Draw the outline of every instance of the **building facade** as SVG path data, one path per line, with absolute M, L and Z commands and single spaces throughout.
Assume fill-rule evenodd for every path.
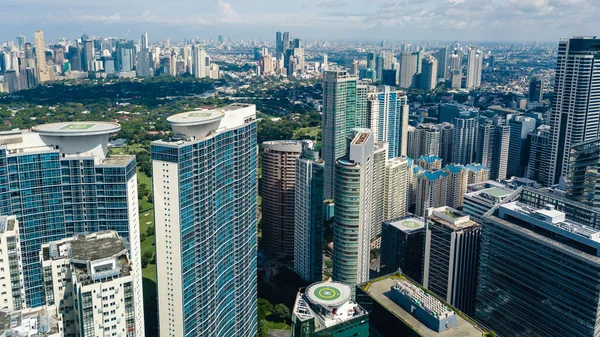
M 568 182 L 568 189 L 567 193 L 568 197 L 574 200 L 588 205 L 594 207 L 600 207 L 600 138 L 574 145 L 571 150 L 570 156 L 569 171 L 567 178 Z
M 23 271 L 22 256 L 19 234 L 19 223 L 15 216 L 0 216 L 0 252 L 3 252 L 0 262 L 0 289 L 3 289 L 0 293 L 0 309 L 10 311 L 16 311 L 25 308 L 25 299 Z
M 394 273 L 400 270 L 404 274 L 416 282 L 421 282 L 422 278 L 422 271 L 423 253 L 425 233 L 425 222 L 423 218 L 408 215 L 400 218 L 385 221 L 383 225 L 382 232 L 380 269 L 381 274 L 387 274 Z

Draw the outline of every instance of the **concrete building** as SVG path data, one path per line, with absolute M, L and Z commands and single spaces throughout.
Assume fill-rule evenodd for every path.
M 136 165 L 135 156 L 108 155 L 108 137 L 120 130 L 120 125 L 112 122 L 96 122 L 88 121 L 45 124 L 34 126 L 31 130 L 0 132 L 0 170 L 19 173 L 7 175 L 5 180 L 0 181 L 0 214 L 13 214 L 19 222 L 20 241 L 22 253 L 24 281 L 27 307 L 36 307 L 44 305 L 45 301 L 39 252 L 42 244 L 82 234 L 88 234 L 103 230 L 114 230 L 125 240 L 132 263 L 133 286 L 136 302 L 142 301 L 142 284 Z M 143 334 L 143 311 L 139 310 L 135 319 Z
M 471 164 L 464 166 L 467 170 L 467 176 L 468 174 L 467 183 L 470 184 L 481 183 L 490 179 L 490 169 L 485 166 L 481 164 L 473 163 L 475 164 Z
M 515 191 L 507 188 L 493 186 L 492 186 L 466 193 L 464 196 L 464 202 L 462 210 L 465 214 L 469 215 L 472 219 L 480 223 L 482 223 L 484 219 L 484 215 L 494 207 L 513 195 Z
M 296 161 L 302 152 L 302 141 L 283 140 L 281 141 L 270 141 L 262 143 L 264 151 L 262 162 L 262 177 L 261 184 L 262 206 L 262 219 L 263 237 L 267 252 L 280 259 L 287 260 L 292 260 L 294 256 L 294 238 L 295 204 L 296 166 Z
M 399 58 L 400 67 L 399 70 L 399 79 L 398 86 L 401 88 L 409 88 L 413 87 L 417 84 L 416 81 L 419 65 L 418 65 L 420 61 L 417 53 L 405 52 L 401 52 Z
M 409 172 L 411 169 L 408 158 L 404 157 L 398 157 L 387 160 L 385 167 L 384 201 L 383 208 L 383 218 L 384 220 L 397 218 L 405 216 L 407 212 L 409 181 Z
M 357 132 L 349 147 L 349 155 L 342 159 L 338 159 L 336 164 L 335 210 L 333 234 L 334 243 L 333 262 L 333 280 L 353 285 L 367 281 L 369 277 L 370 244 L 373 213 L 373 175 L 374 147 L 373 136 L 370 131 Z
M 333 199 L 334 194 L 335 172 L 336 161 L 347 154 L 347 146 L 346 139 L 349 134 L 351 129 L 347 128 L 348 120 L 354 121 L 356 117 L 356 84 L 358 77 L 345 71 L 333 70 L 325 72 L 323 78 L 323 107 L 322 120 L 323 130 L 322 134 L 323 144 L 322 152 L 325 163 L 325 199 Z
M 421 61 L 421 71 L 418 76 L 419 80 L 419 88 L 421 89 L 430 91 L 435 89 L 437 85 L 438 65 L 438 60 L 433 57 L 427 54 Z
M 440 157 L 433 155 L 424 155 L 414 160 L 415 164 L 421 167 L 425 170 L 429 170 L 433 171 L 442 169 L 442 161 Z
M 173 128 L 173 137 L 153 142 L 150 147 L 153 163 L 153 190 L 155 210 L 155 236 L 164 239 L 156 241 L 156 258 L 160 336 L 253 336 L 257 329 L 256 313 L 257 223 L 257 165 L 256 110 L 254 105 L 233 104 L 218 109 L 186 112 L 170 116 L 167 120 Z
M 23 336 L 32 337 L 63 337 L 63 324 L 62 317 L 55 306 L 46 306 L 32 309 L 29 308 L 16 311 L 12 311 L 0 310 L 0 337 L 19 337 Z
M 16 311 L 25 308 L 25 298 L 23 272 L 22 256 L 19 235 L 19 224 L 15 216 L 0 216 L 0 250 L 3 254 L 0 260 L 0 289 L 3 289 L 0 293 L 0 309 L 8 311 Z
M 481 257 L 475 318 L 502 336 L 594 336 L 598 334 L 598 304 L 600 294 L 600 231 L 573 221 L 564 213 L 549 205 L 539 208 L 526 205 L 519 202 L 511 202 L 498 206 L 484 221 L 481 248 Z M 518 317 L 536 317 L 536 320 L 522 319 Z M 564 308 L 579 308 L 565 313 Z
M 76 336 L 118 334 L 130 336 L 144 336 L 144 330 L 135 319 L 137 310 L 143 315 L 143 301 L 136 302 L 133 289 L 132 267 L 124 241 L 113 230 L 60 240 L 43 245 L 40 252 L 45 289 L 46 304 L 56 306 L 62 316 L 64 336 Z
M 422 281 L 422 267 L 425 227 L 425 222 L 423 218 L 408 215 L 397 219 L 387 220 L 383 223 L 381 248 L 380 271 L 383 274 L 393 273 L 400 270 L 404 274 L 416 282 Z
M 453 307 L 442 298 L 428 292 L 416 282 L 410 280 L 401 273 L 395 273 L 375 279 L 357 286 L 356 293 L 356 301 L 368 311 L 371 336 L 392 337 L 405 336 L 418 337 L 486 337 L 488 331 L 476 325 L 474 321 Z
M 206 62 L 207 55 L 205 51 L 203 46 L 199 44 L 194 44 L 192 47 L 192 54 L 191 73 L 194 77 L 199 78 L 203 78 L 207 76 L 207 68 L 208 66 Z
M 503 119 L 497 118 L 485 118 L 481 117 L 478 123 L 477 142 L 475 150 L 475 162 L 480 163 L 490 169 L 490 175 L 491 179 L 498 180 L 506 179 L 507 166 L 508 162 L 510 137 L 510 126 L 504 125 Z
M 535 131 L 537 121 L 534 118 L 522 116 L 515 116 L 508 121 L 508 125 L 510 128 L 510 137 L 507 164 L 507 177 L 525 177 L 526 170 L 528 163 L 530 151 L 529 152 L 530 146 L 528 139 L 528 134 Z
M 470 90 L 476 88 L 480 87 L 481 83 L 482 68 L 483 60 L 483 55 L 474 47 L 470 47 L 468 52 L 467 61 L 466 88 Z
M 369 337 L 369 320 L 368 313 L 352 299 L 353 290 L 346 284 L 335 282 L 318 282 L 300 290 L 297 295 L 292 313 L 292 336 L 299 337 L 327 337 L 331 336 L 342 337 Z
M 402 155 L 406 155 L 408 126 L 409 114 L 407 97 L 406 93 L 393 89 L 388 86 L 376 87 L 370 86 L 367 95 L 367 123 L 366 127 L 372 130 L 376 142 L 387 142 L 389 149 L 389 158 L 394 158 Z
M 445 80 L 449 77 L 449 47 L 447 46 L 442 46 L 434 55 L 438 62 L 437 73 L 437 78 Z
M 388 157 L 388 143 L 374 143 L 373 161 L 373 166 L 371 187 L 372 191 L 372 202 L 371 209 L 372 213 L 371 226 L 371 244 L 378 246 L 380 245 L 376 241 L 380 236 L 382 222 L 386 219 L 384 218 L 385 208 L 385 204 L 387 200 L 386 195 L 386 169 Z
M 568 173 L 569 155 L 573 145 L 600 137 L 600 123 L 596 122 L 600 119 L 600 86 L 596 84 L 600 82 L 600 39 L 593 37 L 577 37 L 561 40 L 559 44 L 556 71 L 556 76 L 552 106 L 549 116 L 550 124 L 550 145 L 545 157 L 549 164 L 546 185 L 550 186 L 558 183 L 560 177 L 566 177 Z
M 539 102 L 543 100 L 544 84 L 543 80 L 544 79 L 539 76 L 532 76 L 530 79 L 529 83 L 528 100 L 530 102 Z
M 440 140 L 441 134 L 440 130 L 436 125 L 429 123 L 426 124 L 420 124 L 416 127 L 409 127 L 407 156 L 411 158 L 418 158 L 424 155 L 440 156 Z
M 38 83 L 43 84 L 53 81 L 53 74 L 50 67 L 47 66 L 45 53 L 46 49 L 44 38 L 44 34 L 42 30 L 36 30 L 34 34 L 36 66 L 38 71 L 37 73 Z
M 444 122 L 443 123 L 436 125 L 440 132 L 440 139 L 439 156 L 442 160 L 444 164 L 452 163 L 453 155 L 454 129 L 454 125 L 450 123 Z
M 454 134 L 452 163 L 455 163 L 465 165 L 475 162 L 475 146 L 477 138 L 477 119 L 475 115 L 468 113 L 466 114 L 461 114 L 453 119 L 454 129 Z
M 302 145 L 303 149 L 301 156 L 296 159 L 295 209 L 294 210 L 295 219 L 294 226 L 294 271 L 303 279 L 310 282 L 322 281 L 324 237 L 324 192 L 323 188 L 324 170 L 324 162 L 319 157 L 319 153 L 312 146 L 312 142 L 304 141 Z
M 550 145 L 550 127 L 546 125 L 543 125 L 528 134 L 529 150 L 529 158 L 526 173 L 526 178 L 543 183 L 548 181 L 549 177 L 549 168 L 550 164 L 546 157 L 546 153 Z
M 460 310 L 468 314 L 473 313 L 475 308 L 475 297 L 477 286 L 477 269 L 479 265 L 479 250 L 481 235 L 481 225 L 471 220 L 469 216 L 445 205 L 441 207 L 428 209 L 428 224 L 426 228 L 425 243 L 423 263 L 423 287 L 443 298 L 449 303 Z
M 422 216 L 426 215 L 426 210 L 431 207 L 439 207 L 447 204 L 448 190 L 448 174 L 442 170 L 438 170 L 434 171 L 425 171 L 417 175 L 415 215 Z
M 572 146 L 570 155 L 569 172 L 567 177 L 568 183 L 568 189 L 567 194 L 570 199 L 586 204 L 593 207 L 600 207 L 600 138 Z
M 463 205 L 464 200 L 464 196 L 467 191 L 468 177 L 468 171 L 465 166 L 456 164 L 447 164 L 443 169 L 447 174 L 447 183 L 448 185 L 447 190 L 448 194 L 445 205 L 453 208 L 460 209 Z

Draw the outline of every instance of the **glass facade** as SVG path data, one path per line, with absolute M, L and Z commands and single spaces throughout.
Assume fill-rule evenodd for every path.
M 95 164 L 93 157 L 64 157 L 58 149 L 49 149 L 38 152 L 8 151 L 5 146 L 0 146 L 0 215 L 16 215 L 21 227 L 20 232 L 26 300 L 27 307 L 37 307 L 45 304 L 44 289 L 42 282 L 42 269 L 39 259 L 39 252 L 42 244 L 81 234 L 86 234 L 106 230 L 115 230 L 127 243 L 129 238 L 129 219 L 127 183 L 136 173 L 136 163 L 134 155 L 122 164 L 116 165 Z
M 180 257 L 181 276 L 174 282 L 181 282 L 182 294 L 169 293 L 169 297 L 180 296 L 183 313 L 183 335 L 224 337 L 235 336 L 255 336 L 257 325 L 256 314 L 257 286 L 256 274 L 257 266 L 257 146 L 256 122 L 251 122 L 237 128 L 224 131 L 198 141 L 174 143 L 156 142 L 152 144 L 152 160 L 177 164 L 178 199 L 180 235 L 179 250 L 171 253 Z M 159 284 L 159 298 L 162 291 L 169 291 L 166 286 Z M 162 315 L 166 315 L 169 309 L 161 307 Z M 166 254 L 157 250 L 157 255 Z

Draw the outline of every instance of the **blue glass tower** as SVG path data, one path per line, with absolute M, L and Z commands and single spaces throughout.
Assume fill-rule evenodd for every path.
M 19 222 L 26 301 L 27 307 L 37 307 L 45 304 L 44 290 L 42 282 L 42 269 L 39 257 L 41 245 L 50 242 L 81 234 L 88 234 L 99 231 L 114 230 L 126 241 L 133 262 L 134 288 L 136 299 L 136 332 L 140 336 L 144 335 L 139 236 L 136 165 L 135 156 L 108 156 L 107 146 L 109 134 L 117 132 L 121 127 L 115 123 L 87 122 L 73 122 L 41 125 L 35 127 L 30 131 L 13 131 L 0 133 L 0 215 L 16 215 Z
M 405 93 L 396 90 L 388 86 L 383 86 L 379 87 L 372 87 L 367 94 L 367 125 L 374 133 L 376 142 L 388 142 L 388 158 L 394 158 L 407 154 L 408 120 L 408 110 L 407 97 Z
M 174 138 L 152 142 L 153 176 L 156 232 L 157 238 L 156 249 L 160 336 L 209 336 L 213 337 L 254 336 L 257 328 L 256 298 L 257 294 L 256 272 L 257 268 L 257 143 L 255 105 L 234 104 L 214 110 L 194 111 L 171 116 L 167 119 L 173 128 Z

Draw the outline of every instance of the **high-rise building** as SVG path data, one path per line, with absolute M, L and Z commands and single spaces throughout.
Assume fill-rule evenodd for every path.
M 292 336 L 299 337 L 369 337 L 369 318 L 367 312 L 352 299 L 353 289 L 346 284 L 335 282 L 317 282 L 298 292 L 292 313 Z
M 156 236 L 164 239 L 156 241 L 159 324 L 160 336 L 254 336 L 257 328 L 256 314 L 257 222 L 257 157 L 256 112 L 254 105 L 234 104 L 214 110 L 186 112 L 169 117 L 167 121 L 172 125 L 174 137 L 151 143 L 153 166 L 153 189 L 155 208 Z
M 442 169 L 442 160 L 438 156 L 432 155 L 424 155 L 414 160 L 414 164 L 415 164 L 421 167 L 425 170 L 437 171 Z
M 134 41 L 120 40 L 116 42 L 116 68 L 117 72 L 129 72 L 133 70 L 135 65 L 135 48 L 133 42 Z
M 399 71 L 399 79 L 398 86 L 401 88 L 410 88 L 415 86 L 416 82 L 416 78 L 417 70 L 420 66 L 418 63 L 418 54 L 409 52 L 401 52 L 399 59 L 400 66 Z
M 460 89 L 462 85 L 462 79 L 463 75 L 462 73 L 462 69 L 455 69 L 450 72 L 450 78 L 451 76 L 450 83 L 451 89 Z
M 83 68 L 84 71 L 92 71 L 93 66 L 92 65 L 94 61 L 95 63 L 95 57 L 94 42 L 93 40 L 85 39 L 83 42 L 82 58 Z
M 444 207 L 428 209 L 428 223 L 426 227 L 423 269 L 423 286 L 437 295 L 443 298 L 449 303 L 460 310 L 468 314 L 473 313 L 475 308 L 475 297 L 477 286 L 477 272 L 479 265 L 479 251 L 481 235 L 481 225 L 471 220 L 469 216 L 445 205 Z
M 480 223 L 483 223 L 485 214 L 514 194 L 514 190 L 502 187 L 488 185 L 484 182 L 480 183 L 478 182 L 474 184 L 483 184 L 485 188 L 478 189 L 474 191 L 466 193 L 464 196 L 464 204 L 462 210 L 465 214 L 469 215 L 472 219 Z
M 467 191 L 468 179 L 468 171 L 465 166 L 456 164 L 448 164 L 442 170 L 447 173 L 447 185 L 448 183 L 447 191 L 448 195 L 446 199 L 446 203 L 445 205 L 453 208 L 458 209 L 462 208 L 464 200 L 464 196 Z
M 335 168 L 335 210 L 333 236 L 334 242 L 333 265 L 333 280 L 345 283 L 352 286 L 369 280 L 370 245 L 372 221 L 373 187 L 374 135 L 368 131 L 359 131 L 350 144 L 348 156 L 337 160 Z
M 325 199 L 333 199 L 334 194 L 335 172 L 335 167 L 337 159 L 344 157 L 347 153 L 347 143 L 346 138 L 351 132 L 347 125 L 352 125 L 356 118 L 357 99 L 356 94 L 358 77 L 345 71 L 337 70 L 331 70 L 324 73 L 323 84 L 323 109 L 322 120 L 323 130 L 322 134 L 323 144 L 323 158 L 325 162 Z
M 439 156 L 440 152 L 440 130 L 436 125 L 429 123 L 421 124 L 413 128 L 409 127 L 408 137 L 407 156 L 411 158 L 418 158 L 425 155 Z
M 70 70 L 75 71 L 82 71 L 81 49 L 80 47 L 76 46 L 69 46 L 68 53 L 67 57 L 69 61 Z
M 452 163 L 453 155 L 454 130 L 454 125 L 450 123 L 444 122 L 445 123 L 438 124 L 437 127 L 440 132 L 439 156 L 444 163 Z
M 296 161 L 302 152 L 302 141 L 293 141 L 283 140 L 281 141 L 270 141 L 262 143 L 264 151 L 262 162 L 262 177 L 261 184 L 262 206 L 262 230 L 266 250 L 277 258 L 285 260 L 292 260 L 294 255 L 295 190 L 296 180 Z
M 407 197 L 409 190 L 409 171 L 412 169 L 408 158 L 403 156 L 386 160 L 385 168 L 385 181 L 384 185 L 383 218 L 384 220 L 397 218 L 405 216 L 407 212 Z
M 0 216 L 0 251 L 3 257 L 0 261 L 0 288 L 3 290 L 0 293 L 0 309 L 8 311 L 15 311 L 25 308 L 25 297 L 21 246 L 19 236 L 19 223 L 15 216 Z
M 454 129 L 453 151 L 452 162 L 465 165 L 475 162 L 475 150 L 474 152 L 477 136 L 477 119 L 475 115 L 470 113 L 464 113 L 466 114 L 461 114 L 453 119 Z
M 423 251 L 425 239 L 425 220 L 422 218 L 409 215 L 404 217 L 388 220 L 383 223 L 382 232 L 380 270 L 381 274 L 387 274 L 399 271 L 417 282 L 421 282 L 422 278 L 422 267 Z
M 148 34 L 146 31 L 141 37 L 140 49 L 149 49 L 149 45 Z
M 490 176 L 490 172 L 489 168 L 481 164 L 476 163 L 472 163 L 465 166 L 467 170 L 468 178 L 468 184 L 482 183 L 488 180 Z
M 192 62 L 191 67 L 192 71 L 192 75 L 197 78 L 202 78 L 206 77 L 206 67 L 207 69 L 206 60 L 207 56 L 203 46 L 199 44 L 194 44 L 192 48 Z
M 87 121 L 46 124 L 35 126 L 30 130 L 5 132 L 0 134 L 0 170 L 7 173 L 0 183 L 0 215 L 15 215 L 20 225 L 20 240 L 23 259 L 23 269 L 27 307 L 38 307 L 45 303 L 44 291 L 39 253 L 42 244 L 82 234 L 87 234 L 103 230 L 115 230 L 126 242 L 132 264 L 133 287 L 137 302 L 142 302 L 142 285 L 136 166 L 135 156 L 117 156 L 108 154 L 108 136 L 121 130 L 117 123 Z M 135 319 L 142 336 L 144 318 L 141 310 Z
M 506 174 L 509 154 L 510 132 L 510 126 L 502 124 L 505 122 L 501 119 L 494 118 L 492 119 L 483 117 L 479 119 L 478 127 L 476 153 L 475 158 L 475 162 L 480 163 L 485 166 L 490 168 L 490 178 L 496 180 L 506 179 Z
M 550 145 L 550 126 L 542 125 L 528 134 L 529 150 L 529 157 L 526 172 L 526 177 L 535 181 L 543 183 L 548 181 L 550 172 L 548 168 L 550 164 L 547 160 L 547 150 Z
M 386 168 L 388 157 L 388 144 L 384 142 L 384 143 L 374 143 L 373 159 L 372 160 L 373 164 L 371 188 L 372 190 L 372 202 L 371 209 L 372 213 L 371 224 L 371 243 L 377 246 L 380 245 L 375 242 L 381 233 L 381 225 L 384 220 L 384 214 L 386 198 L 385 192 L 386 176 Z
M 437 83 L 438 67 L 438 61 L 433 56 L 427 55 L 421 60 L 421 71 L 419 75 L 419 88 L 430 91 L 436 88 Z
M 406 155 L 408 124 L 409 115 L 407 97 L 406 93 L 394 89 L 388 86 L 370 87 L 367 93 L 367 127 L 371 129 L 374 135 L 376 142 L 387 142 L 389 147 L 388 158 L 394 158 L 402 155 Z
M 63 319 L 65 336 L 90 336 L 103 335 L 107 332 L 130 336 L 144 336 L 144 330 L 136 320 L 139 315 L 143 316 L 143 302 L 141 297 L 136 297 L 133 286 L 132 263 L 128 255 L 125 243 L 115 231 L 105 231 L 51 242 L 43 245 L 39 254 L 43 270 L 44 291 L 47 305 L 57 306 Z
M 598 302 L 600 298 L 600 234 L 598 230 L 573 221 L 564 213 L 549 205 L 542 208 L 527 206 L 517 201 L 499 205 L 494 214 L 486 217 L 483 231 L 475 318 L 502 336 L 595 336 L 598 332 Z M 536 319 L 516 319 L 519 317 L 536 317 Z
M 568 183 L 568 197 L 573 200 L 595 207 L 600 207 L 600 139 L 595 139 L 572 146 L 570 155 L 569 172 L 567 177 Z
M 529 83 L 528 100 L 531 102 L 539 102 L 543 100 L 543 96 L 544 86 L 543 78 L 539 76 L 532 76 Z
M 482 67 L 483 55 L 474 47 L 470 47 L 468 54 L 467 64 L 466 87 L 468 89 L 472 89 L 477 88 L 481 85 Z
M 319 157 L 319 153 L 312 146 L 312 142 L 304 141 L 302 154 L 296 161 L 295 207 L 294 212 L 295 217 L 294 230 L 294 271 L 305 280 L 315 282 L 322 280 L 324 237 L 324 188 L 323 184 L 324 174 L 324 162 Z
M 442 170 L 436 170 L 434 171 L 426 171 L 422 172 L 417 175 L 416 196 L 416 201 L 415 214 L 419 216 L 423 216 L 426 214 L 426 210 L 431 207 L 439 207 L 447 204 L 448 190 L 448 174 Z
M 444 80 L 448 78 L 449 64 L 449 48 L 448 46 L 444 46 L 439 49 L 435 55 L 435 59 L 436 58 L 438 62 L 437 73 L 437 78 L 441 79 L 445 79 Z
M 508 121 L 508 125 L 510 126 L 510 136 L 507 169 L 507 176 L 525 177 L 525 173 L 529 158 L 529 150 L 530 146 L 528 136 L 529 133 L 534 131 L 536 127 L 536 121 L 534 118 L 522 116 L 515 116 Z
M 152 75 L 151 72 L 151 61 L 150 54 L 149 50 L 145 48 L 141 48 L 140 52 L 138 53 L 137 60 L 136 70 L 137 76 L 142 77 L 149 77 Z
M 51 71 L 49 67 L 47 66 L 45 52 L 46 48 L 44 38 L 44 33 L 40 30 L 36 30 L 34 34 L 35 48 L 35 55 L 38 72 L 38 83 L 43 84 L 49 82 L 53 80 Z
M 549 163 L 547 180 L 544 184 L 551 185 L 559 182 L 559 177 L 567 177 L 569 157 L 571 146 L 600 137 L 600 91 L 600 86 L 596 85 L 600 80 L 600 39 L 593 37 L 578 37 L 570 39 L 561 40 L 559 44 L 554 93 L 550 115 L 550 144 L 546 159 Z

